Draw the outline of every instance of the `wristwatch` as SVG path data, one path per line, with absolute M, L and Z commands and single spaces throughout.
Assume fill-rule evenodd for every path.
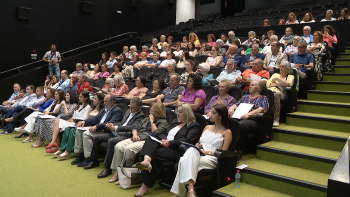
M 302 65 L 302 68 L 304 68 L 304 65 Z
M 211 151 L 210 152 L 209 150 L 208 155 L 211 155 Z
M 249 117 L 251 117 L 253 115 L 250 113 L 248 113 Z

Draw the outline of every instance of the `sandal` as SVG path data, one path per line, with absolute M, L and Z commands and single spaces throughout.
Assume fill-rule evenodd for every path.
M 58 151 L 60 150 L 56 151 L 56 152 L 51 154 L 52 156 L 57 157 L 58 157 L 59 154 L 62 154 L 62 151 Z
M 138 192 L 133 196 L 137 197 L 144 196 L 150 191 L 148 190 L 143 194 L 139 192 Z
M 118 181 L 117 180 L 115 184 L 117 185 L 120 185 L 120 182 Z
M 38 142 L 34 143 L 34 144 L 30 146 L 33 148 L 37 148 L 44 145 L 44 144 L 45 143 L 41 142 L 36 143 Z
M 49 149 L 55 147 L 57 147 L 57 143 L 52 144 L 51 142 L 49 145 L 45 147 L 45 149 Z
M 149 164 L 148 166 L 143 165 L 142 162 L 139 162 L 133 165 L 133 167 L 135 167 L 142 171 L 144 170 L 151 171 L 152 169 L 152 165 Z
M 46 149 L 46 153 L 53 153 L 57 151 L 58 149 L 54 147 L 52 148 L 51 148 L 47 150 Z
M 57 158 L 62 159 L 69 159 L 70 158 L 70 154 L 65 152 L 57 156 Z
M 190 189 L 189 186 L 193 186 L 194 188 L 194 185 L 192 184 L 190 184 L 186 187 L 188 188 L 187 197 L 196 197 L 196 193 L 195 193 L 194 189 Z M 190 194 L 191 191 L 192 194 Z
M 27 137 L 26 139 L 22 141 L 22 143 L 26 143 L 34 141 L 33 140 L 33 138 L 31 138 Z
M 109 180 L 109 184 L 110 183 L 118 181 L 118 176 L 114 177 L 114 176 Z

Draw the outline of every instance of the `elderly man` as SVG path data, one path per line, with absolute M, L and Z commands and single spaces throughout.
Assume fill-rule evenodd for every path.
M 157 44 L 159 48 L 163 48 L 164 46 L 163 45 L 168 43 L 166 41 L 165 43 L 166 37 L 165 35 L 161 35 L 160 40 L 161 41 Z
M 21 87 L 20 86 L 18 83 L 15 83 L 13 86 L 14 92 L 7 101 L 4 101 L 2 105 L 5 106 L 7 106 L 15 103 L 14 98 L 18 95 L 19 95 Z
M 141 111 L 142 103 L 141 98 L 136 97 L 130 100 L 130 109 L 126 111 L 122 121 L 116 124 L 108 123 L 105 127 L 113 132 L 109 133 L 99 134 L 94 137 L 93 141 L 93 145 L 91 154 L 90 159 L 92 161 L 89 165 L 84 167 L 84 169 L 89 169 L 100 166 L 98 161 L 100 150 L 100 144 L 103 142 L 108 142 L 108 147 L 104 162 L 105 169 L 96 177 L 103 178 L 109 176 L 112 172 L 111 168 L 110 168 L 112 161 L 114 153 L 114 148 L 117 143 L 131 137 L 131 133 L 137 124 L 138 125 L 141 120 L 145 118 L 145 114 Z
M 254 31 L 250 31 L 248 34 L 249 39 L 243 42 L 242 45 L 245 45 L 249 47 L 253 44 L 252 43 L 256 38 L 256 33 Z
M 104 103 L 105 109 L 101 111 L 98 115 L 88 119 L 84 121 L 79 121 L 76 125 L 77 128 L 75 141 L 74 152 L 79 153 L 78 157 L 70 164 L 74 165 L 79 163 L 78 167 L 83 167 L 88 166 L 91 162 L 89 158 L 90 157 L 93 143 L 93 139 L 96 134 L 107 133 L 111 132 L 106 126 L 107 123 L 119 123 L 123 117 L 123 113 L 121 109 L 115 105 L 116 99 L 115 95 L 108 93 L 104 98 Z M 84 156 L 88 158 L 84 162 Z
M 312 54 L 308 53 L 307 52 L 307 45 L 305 40 L 301 39 L 298 44 L 298 53 L 292 55 L 292 56 L 290 60 L 291 66 L 298 69 L 298 74 L 300 78 L 305 79 L 306 77 L 306 69 L 309 68 L 314 68 L 314 57 Z
M 291 56 L 296 53 L 298 53 L 298 43 L 301 39 L 301 37 L 297 36 L 295 36 L 293 42 L 293 44 L 292 45 L 288 45 L 283 53 L 288 54 L 290 56 Z
M 259 58 L 258 58 L 254 60 L 252 64 L 252 69 L 247 69 L 242 73 L 242 77 L 237 78 L 237 83 L 241 83 L 246 86 L 244 86 L 243 92 L 245 92 L 248 90 L 250 82 L 256 78 L 251 79 L 252 76 L 250 75 L 254 74 L 261 78 L 261 80 L 260 80 L 263 86 L 265 86 L 266 82 L 270 77 L 270 75 L 268 71 L 267 70 L 263 70 L 263 60 Z
M 59 82 L 58 83 L 56 90 L 61 90 L 59 89 L 63 90 L 67 87 L 69 86 L 70 82 L 69 78 L 68 77 L 69 75 L 67 70 L 62 70 L 61 73 L 61 78 Z
M 161 95 L 159 95 L 155 98 L 152 98 L 141 101 L 144 103 L 149 104 L 156 101 L 161 102 L 165 105 L 166 109 L 173 110 L 173 104 L 176 104 L 176 100 L 178 99 L 178 95 L 180 95 L 185 89 L 185 87 L 184 86 L 180 86 L 180 75 L 176 73 L 174 73 L 170 75 L 169 86 L 163 91 Z
M 264 54 L 265 54 L 265 55 L 273 53 L 272 52 L 271 47 L 271 43 L 275 41 L 279 42 L 278 41 L 278 37 L 276 35 L 272 35 L 270 38 L 270 43 L 267 47 L 265 44 L 265 47 L 259 52 Z M 281 45 L 279 48 L 280 53 L 281 52 L 283 52 L 283 48 Z
M 70 80 L 69 79 L 69 84 L 64 90 L 65 94 L 66 93 L 69 91 L 75 91 L 73 92 L 77 91 L 79 82 L 79 75 L 77 74 L 73 74 Z
M 333 15 L 333 10 L 330 9 L 326 11 L 326 18 L 321 20 L 321 22 L 334 21 L 338 19 L 332 17 Z
M 26 88 L 26 93 L 21 100 L 14 103 L 9 107 L 1 107 L 1 114 L 5 115 L 6 114 L 12 110 L 19 105 L 25 105 L 33 100 L 36 96 L 34 93 L 35 87 L 32 85 L 27 85 Z
M 234 45 L 231 45 L 228 49 L 227 53 L 226 54 L 226 55 L 223 60 L 220 64 L 220 67 L 224 68 L 226 65 L 228 60 L 230 59 L 234 59 L 236 62 L 236 64 L 240 64 L 242 62 L 243 58 L 243 56 L 237 55 L 238 46 Z
M 226 49 L 221 47 L 225 46 L 224 45 L 224 43 L 221 39 L 217 39 L 219 40 L 216 40 L 216 46 L 220 49 L 220 53 L 219 51 L 218 55 L 223 56 L 226 54 Z
M 215 79 L 219 82 L 223 81 L 222 80 L 226 79 L 233 85 L 237 84 L 236 83 L 236 79 L 241 76 L 241 72 L 240 70 L 236 70 L 237 64 L 236 60 L 232 59 L 229 59 L 227 60 L 226 69 L 222 71 L 218 77 Z
M 308 44 L 314 41 L 312 40 L 314 39 L 312 34 L 311 33 L 311 27 L 309 26 L 304 26 L 303 31 L 303 35 L 302 37 L 306 42 Z
M 287 55 L 280 52 L 279 49 L 281 44 L 277 41 L 273 41 L 271 44 L 271 51 L 272 53 L 267 54 L 263 62 L 263 67 L 269 70 L 271 75 L 273 74 L 273 70 L 280 67 L 280 64 L 284 61 L 288 61 L 288 59 Z
M 244 56 L 244 58 L 240 65 L 240 67 L 245 69 L 252 68 L 251 65 L 251 61 L 252 63 L 255 59 L 259 58 L 263 60 L 265 57 L 265 55 L 261 53 L 259 53 L 259 45 L 257 44 L 253 44 L 252 47 L 252 53 Z

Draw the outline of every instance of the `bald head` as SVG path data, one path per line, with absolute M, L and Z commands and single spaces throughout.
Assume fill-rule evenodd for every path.
M 79 75 L 77 74 L 73 74 L 72 77 L 72 79 L 74 83 L 78 82 L 79 78 Z
M 258 73 L 259 72 L 262 70 L 263 70 L 263 60 L 259 58 L 258 58 L 254 60 L 252 64 L 252 69 L 253 71 Z

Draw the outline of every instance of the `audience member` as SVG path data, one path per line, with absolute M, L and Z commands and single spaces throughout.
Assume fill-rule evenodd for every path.
M 142 51 L 139 55 L 138 53 L 139 57 L 141 57 L 142 52 L 146 53 L 148 58 L 150 53 L 148 51 L 148 46 L 144 45 L 142 47 Z
M 177 65 L 175 64 L 177 63 L 173 63 L 169 65 L 167 69 L 167 71 L 162 78 L 164 78 L 164 82 L 167 84 L 169 84 L 171 75 L 175 73 L 175 69 Z M 186 61 L 183 61 L 183 63 L 184 65 Z
M 278 25 L 285 25 L 285 23 L 286 23 L 284 19 L 279 19 Z
M 42 60 L 48 63 L 49 73 L 52 77 L 54 73 L 54 71 L 56 75 L 60 77 L 60 72 L 59 63 L 63 61 L 62 60 L 60 53 L 57 51 L 56 50 L 57 48 L 55 44 L 52 44 L 50 50 L 51 51 L 46 52 Z
M 159 66 L 161 68 L 166 68 L 170 65 L 174 63 L 176 64 L 175 59 L 174 61 L 173 56 L 174 54 L 170 51 L 168 52 L 167 53 L 167 59 L 163 60 Z
M 291 27 L 287 27 L 285 33 L 285 35 L 281 38 L 279 42 L 283 44 L 284 44 L 285 48 L 288 45 L 293 43 L 294 35 L 293 36 L 293 31 Z
M 249 47 L 246 51 L 242 50 L 241 52 L 241 55 L 246 55 L 251 54 L 252 50 L 251 46 L 250 49 Z M 259 39 L 255 39 L 252 43 L 253 45 L 256 44 L 259 46 L 258 50 L 260 50 L 258 52 L 262 50 L 262 48 L 260 48 L 260 41 Z
M 232 44 L 230 45 L 236 45 L 238 47 L 237 52 L 238 55 L 242 55 L 241 52 L 242 51 L 245 49 L 241 46 L 240 48 L 240 41 L 236 39 L 234 39 L 233 41 L 232 39 Z
M 167 43 L 164 43 L 163 46 L 164 51 L 161 53 L 160 52 L 160 57 L 166 57 L 168 52 L 172 52 L 171 48 L 170 47 Z
M 243 45 L 247 45 L 245 46 L 250 47 L 255 39 L 256 39 L 256 33 L 253 31 L 249 31 L 248 35 L 249 39 L 248 39 L 241 44 Z
M 84 91 L 93 92 L 93 90 L 91 84 L 87 81 L 88 77 L 86 74 L 83 74 L 79 76 L 79 82 L 77 86 L 77 93 L 79 94 Z
M 303 79 L 307 78 L 306 77 L 306 69 L 309 68 L 314 68 L 314 58 L 312 54 L 308 53 L 307 52 L 307 42 L 306 44 L 305 40 L 301 39 L 298 44 L 298 53 L 292 55 L 290 62 L 292 66 L 293 67 L 297 69 L 299 77 Z
M 114 63 L 117 62 L 116 57 L 116 53 L 115 51 L 111 51 L 109 59 L 106 64 L 108 68 L 113 68 Z M 101 68 L 104 64 L 103 62 L 101 65 Z
M 208 34 L 207 36 L 208 42 L 207 42 L 210 47 L 211 45 L 211 47 L 216 45 L 215 38 L 214 34 Z
M 174 49 L 175 47 L 174 38 L 172 36 L 168 36 L 167 39 L 169 47 Z
M 161 63 L 160 59 L 159 61 L 160 53 L 158 52 L 154 53 L 153 52 L 152 58 L 146 65 L 146 67 L 155 68 L 157 68 Z
M 199 65 L 199 69 L 197 69 L 196 74 L 201 74 L 199 75 L 202 79 L 202 84 L 205 85 L 209 85 L 209 81 L 207 80 L 210 80 L 214 79 L 214 75 L 211 73 L 209 73 L 210 69 L 210 65 L 207 63 L 202 63 L 200 64 Z
M 52 77 L 54 77 L 50 75 L 46 75 L 46 79 L 44 83 L 44 87 L 43 85 L 44 89 L 45 91 L 46 89 L 49 85 L 52 80 Z
M 136 68 L 140 68 L 138 69 L 142 68 L 146 67 L 146 66 L 148 62 L 147 57 L 147 53 L 143 52 L 141 54 L 141 60 L 136 63 L 135 63 L 133 67 Z
M 332 17 L 333 15 L 333 10 L 330 9 L 326 11 L 326 18 L 321 20 L 321 22 L 334 21 L 338 19 Z
M 108 64 L 106 63 L 110 60 L 109 59 L 107 52 L 103 52 L 102 55 L 102 60 L 100 60 L 98 64 L 101 66 L 103 63 Z M 126 50 L 127 53 L 128 51 L 128 47 L 126 46 L 124 46 L 123 50 L 127 49 Z
M 263 62 L 263 67 L 269 70 L 271 76 L 273 73 L 274 69 L 279 68 L 281 63 L 285 61 L 288 61 L 288 58 L 286 54 L 282 53 L 279 51 L 280 45 L 277 41 L 275 41 L 271 43 L 271 51 L 272 53 L 267 54 Z
M 161 35 L 160 40 L 161 41 L 157 44 L 160 49 L 164 48 L 164 44 L 166 44 L 168 43 L 164 41 L 166 41 L 166 36 L 165 35 Z
M 296 15 L 292 12 L 291 11 L 288 15 L 288 19 L 285 24 L 285 25 L 298 24 L 299 24 L 299 22 L 296 18 Z
M 276 35 L 272 35 L 269 40 L 270 40 L 270 44 L 266 46 L 265 44 L 265 47 L 259 52 L 264 54 L 266 55 L 270 53 L 272 53 L 271 48 L 271 43 L 273 42 L 277 42 L 278 44 L 279 40 L 278 42 L 278 37 Z M 282 52 L 283 52 L 283 48 L 282 45 L 279 45 L 279 51 Z
M 120 62 L 122 66 L 127 62 L 126 55 L 123 53 L 122 52 L 119 56 L 119 64 Z
M 343 20 L 350 19 L 349 12 L 348 8 L 343 8 L 341 11 L 341 16 L 337 19 L 339 20 Z
M 234 59 L 238 65 L 239 64 L 242 62 L 243 58 L 244 57 L 237 54 L 238 46 L 234 44 L 229 47 L 227 52 L 222 62 L 221 61 L 220 67 L 224 68 L 225 66 L 226 68 L 227 61 L 230 59 Z
M 189 41 L 187 36 L 184 36 L 183 38 L 183 42 L 181 44 L 181 48 L 187 48 L 187 46 L 189 42 L 187 41 Z
M 91 72 L 91 67 L 89 63 L 84 63 L 83 70 L 83 74 L 87 74 L 90 70 Z
M 314 23 L 315 21 L 313 15 L 309 12 L 307 12 L 304 17 L 302 21 L 301 20 L 300 24 L 305 23 Z
M 183 52 L 183 50 L 181 50 L 181 44 L 182 43 L 178 42 L 176 44 L 176 50 L 173 52 L 175 56 L 181 56 Z
M 221 33 L 220 35 L 220 39 L 224 42 L 224 45 L 228 45 L 227 42 L 228 42 L 228 38 L 225 33 Z M 214 40 L 215 40 L 215 39 L 214 38 Z
M 266 40 L 265 37 L 266 39 L 265 33 L 263 36 L 262 34 L 262 39 L 260 43 L 266 45 L 264 46 L 269 46 L 271 42 L 270 37 L 271 39 L 271 36 L 275 35 L 275 31 L 273 30 L 269 30 L 267 33 L 268 38 Z
M 185 64 L 188 59 L 189 61 L 189 54 L 186 50 L 185 52 L 182 52 L 181 59 L 180 57 L 178 64 L 177 62 L 176 68 L 185 68 Z
M 218 55 L 220 51 L 219 47 L 215 46 L 213 47 L 212 48 L 211 53 L 211 57 L 208 57 L 206 61 L 210 66 L 215 67 L 219 67 L 221 62 L 222 62 L 223 58 L 223 57 Z
M 128 94 L 124 94 L 123 96 L 127 98 L 131 99 L 135 97 L 139 97 L 142 94 L 146 93 L 148 90 L 148 88 L 144 86 L 146 86 L 146 78 L 143 76 L 139 76 L 135 81 L 135 83 L 136 87 L 131 90 Z
M 298 43 L 301 39 L 301 37 L 297 36 L 295 36 L 293 40 L 293 44 L 292 45 L 288 45 L 284 51 L 283 53 L 288 54 L 290 56 L 291 56 L 296 53 L 298 53 Z
M 129 93 L 129 88 L 125 83 L 124 78 L 120 75 L 116 75 L 115 77 L 114 75 L 113 81 L 114 79 L 115 91 L 111 93 L 114 94 L 116 96 L 122 96 Z
M 253 44 L 251 48 L 252 49 L 252 53 L 244 56 L 244 57 L 240 65 L 240 67 L 245 69 L 250 68 L 252 67 L 251 63 L 255 60 L 259 58 L 259 59 L 264 60 L 265 56 L 264 54 L 260 53 L 259 52 L 259 45 L 257 44 Z
M 147 89 L 149 90 L 145 93 L 140 94 L 139 98 L 143 100 L 152 98 L 156 98 L 157 96 L 162 94 L 162 93 L 165 88 L 165 84 L 163 79 L 159 77 L 153 79 L 152 89 Z
M 78 88 L 79 79 L 79 75 L 75 74 L 74 73 L 69 81 L 69 85 L 64 89 L 65 94 L 66 93 L 69 91 L 73 91 L 76 92 Z
M 223 49 L 224 43 L 221 39 L 218 39 L 216 42 L 216 48 L 217 46 L 220 50 L 219 54 L 220 56 L 224 56 L 226 54 L 226 50 L 224 47 Z
M 236 83 L 236 79 L 241 76 L 241 71 L 238 69 L 236 69 L 237 65 L 237 64 L 236 60 L 232 59 L 228 59 L 226 65 L 226 69 L 224 69 L 216 79 L 219 83 L 220 82 L 225 79 L 226 79 L 232 84 L 230 85 L 235 85 Z
M 323 36 L 322 32 L 318 31 L 315 31 L 314 34 L 314 38 L 313 42 L 308 44 L 307 48 L 307 52 L 313 54 L 315 59 L 315 63 L 314 70 L 317 74 L 317 80 L 319 80 L 319 82 L 322 78 L 322 70 L 323 68 L 322 63 L 323 58 L 322 54 L 326 53 L 326 44 L 324 43 Z
M 333 51 L 334 49 L 333 47 L 333 43 L 338 42 L 336 35 L 335 36 L 335 31 L 333 27 L 329 25 L 325 25 L 322 29 L 321 31 L 323 34 L 323 38 L 324 42 L 327 42 L 328 44 L 329 50 Z
M 136 53 L 137 55 L 137 47 L 135 45 L 131 45 L 133 46 L 130 46 L 130 52 L 129 50 L 128 55 L 126 55 L 127 58 L 132 59 L 133 58 L 133 54 L 135 54 Z
M 190 56 L 195 57 L 196 53 L 197 53 L 197 49 L 196 49 L 194 44 L 191 40 L 188 44 L 188 47 L 187 48 Z
M 58 90 L 62 89 L 60 90 L 64 90 L 67 86 L 68 87 L 70 83 L 70 79 L 68 77 L 68 71 L 66 70 L 62 70 L 61 73 L 61 77 L 60 81 L 59 81 L 56 89 Z
M 232 44 L 233 40 L 238 40 L 238 46 L 237 43 L 236 44 L 238 47 L 241 43 L 241 42 L 239 38 L 237 37 L 235 37 L 235 35 L 234 31 L 229 31 L 228 34 L 229 37 L 227 45 Z
M 210 53 L 210 49 L 208 43 L 204 42 L 203 42 L 201 47 L 199 51 L 197 52 L 199 53 L 195 52 L 195 56 L 201 56 L 205 55 L 209 56 L 211 55 Z
M 15 102 L 11 103 L 9 102 L 14 101 L 14 98 L 20 94 L 20 90 L 21 88 L 19 84 L 17 83 L 16 82 L 13 86 L 13 89 L 14 91 L 8 100 L 3 102 L 2 105 L 5 106 L 10 105 L 8 104 L 12 104 Z
M 113 78 L 107 78 L 105 84 L 102 89 L 102 91 L 101 89 L 102 93 L 106 94 L 109 93 L 114 93 L 115 91 L 114 85 L 114 81 Z
M 228 92 L 231 88 L 231 83 L 226 79 L 222 80 L 218 85 L 219 95 L 213 96 L 210 101 L 205 108 L 204 113 L 208 118 L 210 118 L 212 114 L 211 112 L 211 108 L 216 105 L 218 104 L 222 104 L 226 106 L 228 110 L 232 105 L 234 105 L 236 102 L 235 98 L 229 95 Z
M 58 85 L 59 79 L 60 78 L 56 75 L 54 75 L 53 74 L 52 79 L 46 87 L 44 85 L 44 88 L 45 90 L 49 88 L 51 88 L 56 89 Z
M 311 27 L 309 26 L 304 26 L 303 31 L 303 36 L 301 38 L 305 40 L 307 43 L 308 44 L 313 42 L 313 38 L 314 39 L 312 34 L 311 33 Z
M 194 45 L 194 47 L 200 47 L 201 45 L 201 44 L 197 35 L 193 32 L 192 31 L 189 35 L 189 39 L 191 43 L 192 42 Z
M 153 38 L 152 40 L 152 44 L 150 48 L 152 51 L 154 48 L 158 49 L 162 48 L 158 46 L 158 42 L 157 38 Z
M 76 71 L 75 71 L 70 74 L 70 78 L 73 74 L 78 74 L 79 75 L 83 74 L 83 65 L 81 63 L 77 63 L 76 66 Z
M 108 73 L 108 68 L 106 64 L 102 64 L 101 69 L 102 71 L 96 75 L 95 76 L 93 79 L 94 80 L 98 80 L 102 78 L 108 78 L 110 75 L 109 71 Z
M 185 63 L 185 71 L 181 74 L 180 79 L 180 83 L 182 84 L 186 84 L 187 82 L 187 81 L 189 74 L 194 73 L 196 71 L 196 67 L 195 62 L 191 60 L 187 60 Z
M 252 69 L 247 69 L 242 73 L 242 77 L 237 78 L 237 80 L 236 81 L 245 85 L 243 89 L 243 92 L 246 92 L 249 88 L 251 81 L 252 81 L 251 76 L 253 74 L 257 75 L 257 76 L 261 77 L 261 81 L 260 82 L 264 87 L 266 82 L 270 77 L 269 71 L 265 70 L 263 70 L 263 60 L 259 58 L 256 58 L 252 63 Z
M 138 62 L 138 58 L 139 58 L 137 53 L 134 53 L 132 56 L 132 57 L 131 61 L 125 63 L 123 67 L 125 69 L 123 70 L 122 71 L 122 76 L 125 78 L 134 78 L 133 66 Z
M 264 27 L 266 27 L 270 26 L 270 22 L 269 19 L 264 19 L 263 24 Z
M 113 68 L 114 66 L 114 72 L 110 74 L 111 75 L 107 78 L 114 78 L 115 75 L 122 75 L 121 70 L 122 72 L 122 63 L 120 62 L 115 62 Z

